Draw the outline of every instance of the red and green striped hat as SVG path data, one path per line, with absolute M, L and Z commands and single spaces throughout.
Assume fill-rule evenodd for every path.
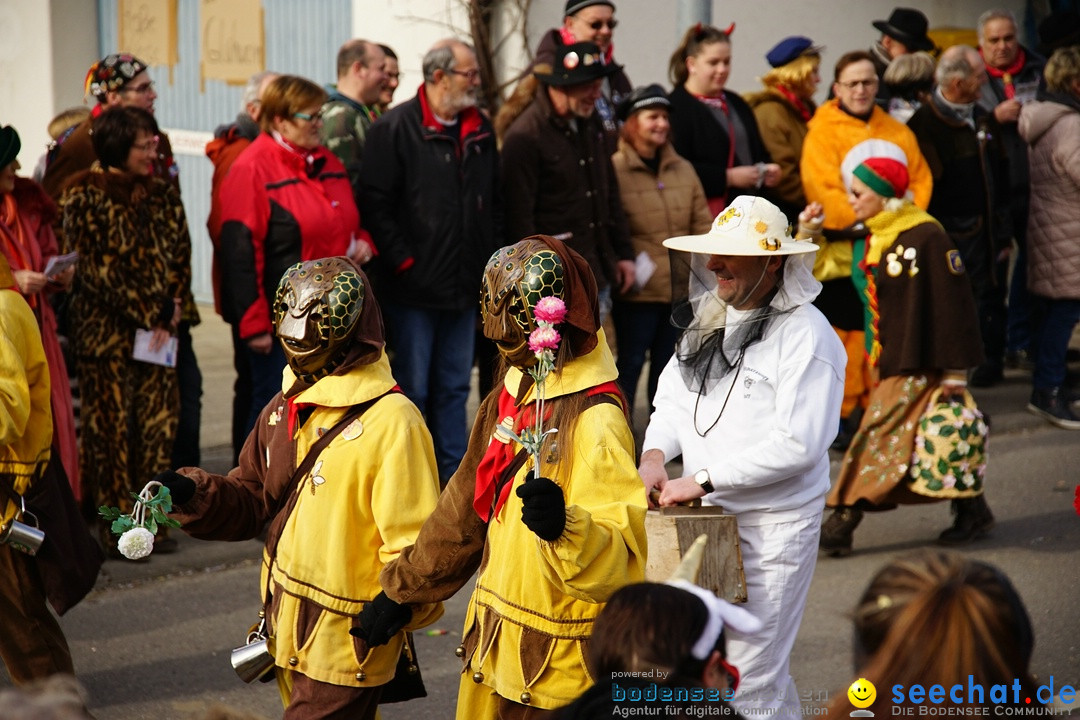
M 874 157 L 866 160 L 854 169 L 853 175 L 858 178 L 874 192 L 886 198 L 902 198 L 907 191 L 909 180 L 908 170 L 904 164 L 892 158 Z

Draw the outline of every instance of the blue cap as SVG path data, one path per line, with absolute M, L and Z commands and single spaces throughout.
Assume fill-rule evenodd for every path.
M 791 36 L 782 40 L 767 53 L 766 59 L 770 66 L 774 68 L 782 66 L 809 52 L 819 53 L 822 48 L 821 46 L 814 46 L 812 40 L 803 36 Z

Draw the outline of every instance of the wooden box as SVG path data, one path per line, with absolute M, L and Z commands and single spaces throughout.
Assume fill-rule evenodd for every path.
M 707 534 L 709 538 L 698 578 L 697 584 L 712 591 L 719 597 L 732 602 L 745 602 L 747 598 L 746 587 L 736 518 L 719 507 L 687 507 L 679 506 L 647 511 L 645 524 L 649 545 L 645 579 L 652 582 L 665 582 L 678 567 L 683 554 L 700 534 Z

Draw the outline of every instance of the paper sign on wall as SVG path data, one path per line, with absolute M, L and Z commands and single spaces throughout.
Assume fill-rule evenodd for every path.
M 201 80 L 216 79 L 235 85 L 244 85 L 250 76 L 265 69 L 265 46 L 263 12 L 260 0 L 201 0 L 200 10 L 201 54 Z
M 167 66 L 171 69 L 178 61 L 177 38 L 177 0 L 119 0 L 118 9 L 118 38 L 119 46 L 115 51 L 129 53 L 149 65 Z

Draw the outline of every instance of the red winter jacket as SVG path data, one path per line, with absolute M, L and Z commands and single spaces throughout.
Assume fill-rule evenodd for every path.
M 220 255 L 222 315 L 226 321 L 238 325 L 240 338 L 247 339 L 273 331 L 270 305 L 280 279 L 286 270 L 297 262 L 347 253 L 352 235 L 370 242 L 368 234 L 362 230 L 349 179 L 342 163 L 323 146 L 312 150 L 310 168 L 302 156 L 282 146 L 268 134 L 262 133 L 234 162 L 221 187 L 222 211 Z

